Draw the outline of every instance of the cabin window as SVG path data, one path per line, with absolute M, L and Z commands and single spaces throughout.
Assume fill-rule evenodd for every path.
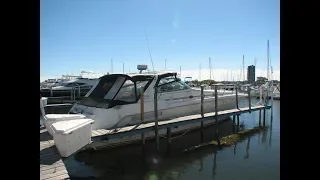
M 158 86 L 159 86 L 169 83 L 177 81 L 175 80 L 177 79 L 173 76 L 168 76 L 170 77 L 166 77 L 161 79 L 160 80 L 158 84 Z
M 188 85 L 181 81 L 173 81 L 175 82 L 170 82 L 159 86 L 158 88 L 158 92 L 162 92 L 160 93 L 167 92 L 178 91 L 187 89 L 191 88 Z
M 105 95 L 103 99 L 113 100 L 112 99 L 114 98 L 120 88 L 120 90 L 121 92 L 120 86 L 121 88 L 122 83 L 125 81 L 125 77 L 118 77 L 116 81 L 114 83 L 112 82 L 106 82 L 102 88 L 105 89 L 107 90 L 105 91 L 108 91 L 106 95 Z M 125 86 L 126 82 L 122 85 Z
M 126 102 L 135 102 L 136 100 L 136 94 L 135 87 L 134 83 L 130 80 L 126 80 L 122 87 L 120 89 L 118 93 L 115 98 L 115 100 L 118 100 Z

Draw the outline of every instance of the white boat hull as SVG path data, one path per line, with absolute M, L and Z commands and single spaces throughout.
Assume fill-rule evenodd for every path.
M 276 100 L 280 100 L 280 93 L 274 93 L 273 99 Z
M 158 114 L 160 117 L 158 121 L 171 119 L 165 114 L 170 114 L 171 118 L 174 116 L 179 117 L 186 116 L 194 114 L 200 114 L 200 104 L 198 103 L 187 106 L 171 108 L 162 110 L 161 116 L 159 112 Z M 138 135 L 129 136 L 121 138 L 106 140 L 104 141 L 94 142 L 85 147 L 88 148 L 98 149 L 100 148 L 115 147 L 130 144 L 132 144 L 136 142 L 141 141 L 141 134 L 136 134 Z M 172 134 L 186 133 L 188 131 L 197 129 L 201 127 L 201 122 L 197 123 L 189 124 L 173 128 L 171 129 Z M 223 99 L 219 101 L 218 110 L 219 111 L 235 108 L 236 105 L 236 101 L 235 97 L 228 99 Z M 204 113 L 214 112 L 214 97 L 213 100 L 204 102 Z M 145 138 L 150 139 L 155 138 L 155 134 L 152 130 L 152 132 L 145 133 Z M 204 126 L 215 124 L 215 120 L 204 121 Z M 159 136 L 166 136 L 166 129 L 160 129 L 159 132 Z M 218 122 L 228 119 L 228 116 L 223 118 L 218 118 Z M 122 129 L 120 127 L 118 130 Z M 243 98 L 244 96 L 240 96 Z

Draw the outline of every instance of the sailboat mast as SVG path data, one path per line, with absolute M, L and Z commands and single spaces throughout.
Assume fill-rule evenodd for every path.
M 166 69 L 166 58 L 165 60 L 165 71 Z
M 199 81 L 201 81 L 201 62 L 199 65 Z
M 111 74 L 113 74 L 113 59 L 111 57 Z
M 210 76 L 210 80 L 212 80 L 211 75 L 211 60 L 209 56 L 209 67 L 210 71 L 209 69 L 210 74 L 209 78 Z
M 244 54 L 243 57 L 243 63 L 242 61 L 243 69 L 243 81 L 245 81 L 245 73 L 244 60 Z
M 267 42 L 267 78 L 269 82 L 270 78 L 269 75 L 270 77 L 269 72 L 269 65 L 270 67 L 269 62 L 269 39 Z

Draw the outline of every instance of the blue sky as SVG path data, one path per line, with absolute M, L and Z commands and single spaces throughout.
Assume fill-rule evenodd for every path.
M 209 69 L 208 60 L 211 56 L 212 69 L 231 71 L 235 72 L 242 68 L 242 55 L 245 55 L 245 66 L 252 65 L 257 57 L 257 69 L 266 70 L 267 62 L 267 40 L 270 40 L 270 52 L 271 62 L 276 76 L 280 76 L 280 14 L 279 1 L 275 0 L 42 0 L 40 6 L 40 57 L 41 77 L 56 77 L 67 73 L 78 74 L 82 70 L 88 70 L 101 73 L 111 72 L 111 59 L 113 59 L 114 72 L 122 72 L 122 64 L 125 63 L 125 72 L 131 72 L 136 71 L 137 64 L 146 64 L 152 70 L 145 34 L 147 34 L 155 70 L 163 70 L 165 66 L 165 59 L 167 59 L 167 69 L 179 71 L 180 65 L 183 71 L 194 72 L 195 77 L 199 72 L 199 63 L 203 69 Z

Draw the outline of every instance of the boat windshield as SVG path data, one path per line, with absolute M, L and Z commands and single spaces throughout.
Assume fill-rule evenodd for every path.
M 138 100 L 142 89 L 148 84 L 149 80 L 142 81 L 138 81 L 134 82 L 125 76 L 114 76 L 110 75 L 112 76 L 100 79 L 97 85 L 94 90 L 80 101 L 79 104 L 92 107 L 103 108 L 107 108 L 114 105 L 120 105 L 134 103 Z

